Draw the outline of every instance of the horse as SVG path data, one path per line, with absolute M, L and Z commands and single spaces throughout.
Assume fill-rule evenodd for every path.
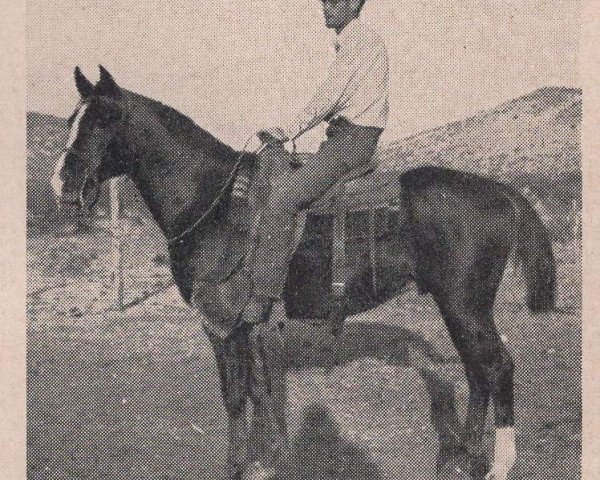
M 451 461 L 466 478 L 506 480 L 517 459 L 514 425 L 513 359 L 497 330 L 493 318 L 493 305 L 503 274 L 511 255 L 521 264 L 529 308 L 533 313 L 553 309 L 555 290 L 555 261 L 547 229 L 528 201 L 512 187 L 480 176 L 440 167 L 430 166 L 410 169 L 400 174 L 396 187 L 401 201 L 402 227 L 378 243 L 392 268 L 379 282 L 390 283 L 389 294 L 356 303 L 359 312 L 375 307 L 399 292 L 393 285 L 413 282 L 436 303 L 464 367 L 469 390 L 468 405 L 461 448 Z M 215 261 L 214 250 L 227 241 L 232 175 L 242 156 L 258 161 L 253 155 L 227 146 L 175 109 L 120 87 L 110 73 L 100 65 L 100 80 L 93 85 L 76 66 L 74 76 L 80 100 L 69 120 L 70 134 L 65 148 L 58 161 L 51 182 L 59 202 L 90 210 L 96 201 L 102 181 L 126 174 L 132 181 L 167 239 L 180 238 L 170 249 L 171 270 L 182 297 L 189 304 L 194 295 L 198 265 L 209 265 Z M 285 372 L 281 326 L 270 321 L 256 325 L 242 324 L 224 338 L 205 328 L 216 357 L 228 427 L 227 479 L 270 479 L 279 476 L 290 458 L 285 413 Z M 483 459 L 483 433 L 490 398 L 494 405 L 495 445 L 491 469 Z M 262 425 L 263 435 L 248 435 L 249 424 Z M 415 269 L 409 269 L 395 257 L 410 255 Z M 254 409 L 247 414 L 249 401 Z

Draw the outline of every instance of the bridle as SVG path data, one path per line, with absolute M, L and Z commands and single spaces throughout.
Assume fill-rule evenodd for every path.
M 214 210 L 220 203 L 223 197 L 234 180 L 243 162 L 245 156 L 249 154 L 258 155 L 267 147 L 267 144 L 263 144 L 253 152 L 247 152 L 246 149 L 248 145 L 254 136 L 253 134 L 246 142 L 240 154 L 237 159 L 231 172 L 219 192 L 205 212 L 191 225 L 182 232 L 176 236 L 167 240 L 167 246 L 171 248 L 182 243 L 186 237 L 198 228 Z
M 85 193 L 90 184 L 98 185 L 98 174 L 95 172 L 96 168 L 86 167 L 83 173 L 83 180 L 81 188 L 78 195 L 78 201 L 66 201 L 61 199 L 57 199 L 59 208 L 63 204 L 79 205 L 82 208 L 89 210 L 96 201 L 86 202 L 85 197 Z M 81 159 L 88 152 L 83 152 L 79 149 L 73 146 L 62 149 L 60 155 L 73 155 Z
M 248 152 L 245 150 L 254 137 L 254 133 L 247 140 L 238 157 L 230 174 L 216 196 L 207 209 L 196 221 L 176 236 L 167 239 L 167 246 L 171 248 L 182 243 L 186 237 L 198 228 L 214 210 L 220 203 L 229 187 L 235 179 L 240 167 L 242 164 L 246 155 L 259 155 L 268 145 L 266 142 L 253 152 Z M 86 168 L 84 174 L 84 181 L 79 196 L 80 205 L 85 206 L 84 195 L 86 186 L 91 181 L 98 184 L 97 173 L 94 173 L 92 168 Z M 72 145 L 67 148 L 63 149 L 63 153 L 71 153 L 81 157 L 83 153 Z M 84 102 L 83 98 L 77 105 L 76 109 L 80 107 Z
M 79 205 L 83 208 L 91 209 L 97 200 L 98 196 L 98 191 L 96 191 L 96 196 L 94 200 L 86 205 L 85 196 L 84 194 L 87 188 L 91 183 L 97 189 L 99 182 L 98 166 L 87 166 L 84 170 L 84 177 L 81 188 L 79 192 Z M 71 144 L 61 150 L 61 155 L 66 155 L 70 154 L 82 159 L 89 155 L 88 152 L 82 150 Z M 81 98 L 76 105 L 75 110 L 76 111 L 84 105 L 86 100 Z M 124 124 L 128 126 L 129 115 L 126 115 L 123 119 Z

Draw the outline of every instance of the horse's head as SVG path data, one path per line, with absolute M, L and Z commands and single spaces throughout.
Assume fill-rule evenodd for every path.
M 79 67 L 75 67 L 75 81 L 80 97 L 80 101 L 69 120 L 70 133 L 64 150 L 58 161 L 51 181 L 53 189 L 60 203 L 75 205 L 82 208 L 91 208 L 97 200 L 100 183 L 104 180 L 123 172 L 119 172 L 119 160 L 116 156 L 120 134 L 126 121 L 122 99 L 124 94 L 108 71 L 100 65 L 100 78 L 95 86 L 82 74 Z

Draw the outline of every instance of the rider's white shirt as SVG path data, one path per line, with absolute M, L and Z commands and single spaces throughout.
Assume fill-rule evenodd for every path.
M 310 102 L 284 130 L 290 140 L 309 130 L 326 119 L 342 116 L 358 125 L 385 128 L 388 119 L 389 103 L 388 58 L 386 46 L 379 35 L 356 19 L 346 26 L 336 38 L 336 57 L 325 79 Z

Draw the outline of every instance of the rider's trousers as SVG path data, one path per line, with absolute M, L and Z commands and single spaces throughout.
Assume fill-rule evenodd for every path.
M 273 186 L 270 197 L 262 218 L 252 274 L 253 294 L 276 299 L 280 298 L 287 278 L 288 266 L 294 247 L 293 240 L 298 212 L 322 196 L 345 175 L 354 169 L 371 162 L 380 136 L 383 130 L 379 128 L 355 125 L 344 119 L 336 119 L 331 121 L 326 131 L 327 139 L 321 144 L 317 153 L 309 158 L 305 165 L 282 176 Z

